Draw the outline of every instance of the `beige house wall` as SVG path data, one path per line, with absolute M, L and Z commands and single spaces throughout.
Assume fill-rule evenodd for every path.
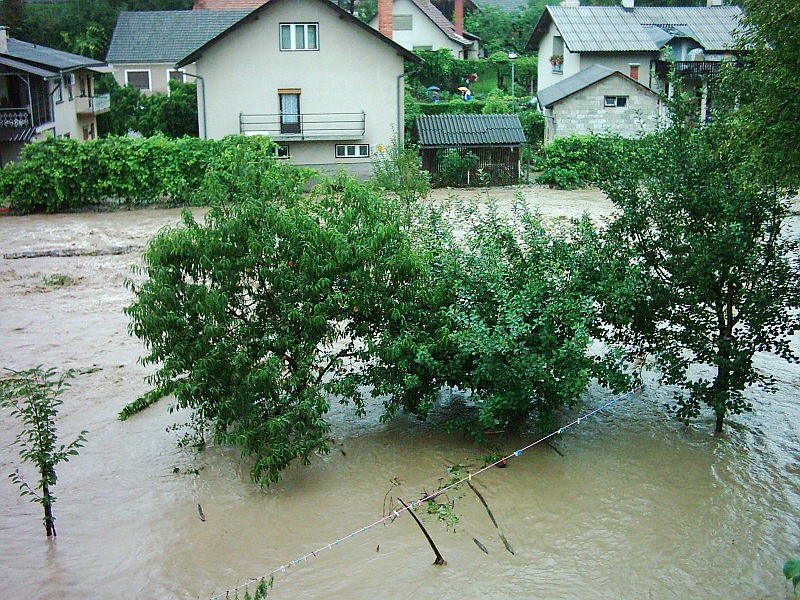
M 580 71 L 596 65 L 600 65 L 610 69 L 618 71 L 626 75 L 631 76 L 631 65 L 639 65 L 637 81 L 643 85 L 650 87 L 656 83 L 650 78 L 651 61 L 656 60 L 658 56 L 657 53 L 641 53 L 621 53 L 617 54 L 609 53 L 582 53 L 579 55 Z
M 389 146 L 396 131 L 402 137 L 403 58 L 393 49 L 368 32 L 344 20 L 333 10 L 327 10 L 316 0 L 296 0 L 277 3 L 263 10 L 258 19 L 244 24 L 206 49 L 196 63 L 197 73 L 204 79 L 198 87 L 200 131 L 202 137 L 217 139 L 240 132 L 239 114 L 276 114 L 280 112 L 278 90 L 300 90 L 300 113 L 365 113 L 365 132 L 364 136 L 322 141 L 302 141 L 299 137 L 281 136 L 280 143 L 289 144 L 292 163 L 322 167 L 333 164 L 346 165 L 370 162 L 370 158 L 336 159 L 335 144 L 369 144 L 371 155 L 382 146 Z M 279 45 L 279 23 L 318 23 L 318 51 L 281 51 Z
M 657 95 L 645 88 L 637 85 L 621 75 L 613 75 L 556 103 L 547 111 L 548 121 L 545 143 L 549 143 L 552 139 L 577 134 L 602 133 L 612 132 L 627 137 L 632 137 L 655 130 L 659 122 L 659 100 Z M 626 107 L 604 107 L 605 96 L 627 96 Z
M 168 78 L 169 72 L 175 69 L 174 63 L 161 62 L 159 63 L 117 63 L 109 65 L 113 70 L 113 75 L 117 83 L 121 86 L 126 86 L 126 71 L 148 71 L 150 74 L 150 90 L 142 90 L 145 94 L 160 93 L 169 93 Z M 180 69 L 187 73 L 195 74 L 195 65 L 192 64 Z M 194 78 L 186 76 L 185 81 L 187 82 L 194 81 Z
M 432 50 L 449 49 L 455 58 L 462 58 L 463 47 L 449 38 L 439 27 L 412 2 L 408 0 L 395 0 L 393 6 L 393 15 L 412 15 L 412 30 L 393 30 L 392 40 L 410 51 L 420 47 L 431 47 Z M 368 24 L 378 30 L 378 20 L 377 16 Z M 475 57 L 474 53 L 470 50 L 471 57 Z
M 37 139 L 41 139 L 49 135 L 66 136 L 76 140 L 95 139 L 97 135 L 96 115 L 92 112 L 78 112 L 87 110 L 90 106 L 90 97 L 94 95 L 94 74 L 86 69 L 72 72 L 76 81 L 70 86 L 66 79 L 62 80 L 62 85 L 60 95 L 62 101 L 58 101 L 57 82 L 52 80 L 49 85 L 53 102 L 53 113 L 55 128 L 50 125 L 39 127 Z M 80 82 L 81 78 L 85 79 L 82 87 Z

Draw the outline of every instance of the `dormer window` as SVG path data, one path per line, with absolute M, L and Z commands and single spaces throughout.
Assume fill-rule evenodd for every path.
M 280 50 L 285 51 L 318 50 L 318 23 L 280 23 Z

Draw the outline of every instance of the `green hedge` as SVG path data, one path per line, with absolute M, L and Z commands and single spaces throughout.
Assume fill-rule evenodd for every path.
M 219 172 L 225 177 L 234 166 L 229 163 L 232 156 L 242 156 L 249 160 L 273 161 L 273 143 L 266 137 L 229 136 L 221 140 L 204 140 L 188 137 L 176 139 L 157 136 L 148 138 L 108 137 L 85 142 L 59 138 L 31 144 L 24 148 L 20 161 L 6 166 L 0 171 L 0 196 L 14 213 L 53 212 L 65 211 L 101 204 L 202 203 L 205 197 L 202 192 L 210 172 Z
M 474 100 L 464 101 L 463 99 L 457 98 L 448 102 L 432 103 L 422 103 L 418 104 L 421 114 L 429 115 L 452 114 L 481 114 L 485 105 L 485 101 Z
M 643 163 L 644 149 L 651 139 L 647 136 L 631 139 L 612 134 L 603 135 L 591 134 L 589 135 L 573 135 L 556 139 L 541 149 L 535 168 L 543 172 L 537 178 L 537 182 L 567 189 L 571 189 L 594 185 L 613 177 L 621 163 L 632 161 Z M 642 164 L 643 170 L 648 165 Z

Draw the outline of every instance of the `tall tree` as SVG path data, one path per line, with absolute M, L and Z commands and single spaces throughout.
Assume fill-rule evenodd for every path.
M 612 326 L 615 340 L 650 353 L 661 370 L 663 382 L 678 387 L 675 399 L 678 417 L 688 419 L 697 416 L 704 404 L 712 409 L 716 417 L 715 431 L 721 432 L 726 416 L 751 409 L 743 391 L 752 386 L 773 390 L 773 378 L 753 365 L 756 352 L 770 351 L 788 360 L 796 360 L 789 343 L 790 335 L 800 327 L 797 309 L 800 304 L 800 287 L 795 264 L 796 241 L 781 234 L 789 206 L 779 189 L 753 172 L 739 146 L 728 143 L 729 125 L 721 118 L 708 127 L 693 127 L 687 111 L 677 109 L 670 127 L 654 135 L 642 161 L 629 161 L 619 166 L 618 175 L 601 186 L 620 211 L 607 230 L 607 261 L 601 269 L 606 282 L 605 320 Z

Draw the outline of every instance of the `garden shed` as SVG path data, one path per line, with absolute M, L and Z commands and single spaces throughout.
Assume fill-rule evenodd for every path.
M 423 115 L 415 118 L 414 137 L 420 144 L 423 168 L 430 172 L 433 180 L 448 185 L 471 185 L 482 183 L 497 185 L 516 183 L 520 177 L 520 147 L 526 140 L 519 118 L 514 114 L 460 114 L 456 115 Z M 461 173 L 453 173 L 454 166 L 457 170 L 460 166 Z

